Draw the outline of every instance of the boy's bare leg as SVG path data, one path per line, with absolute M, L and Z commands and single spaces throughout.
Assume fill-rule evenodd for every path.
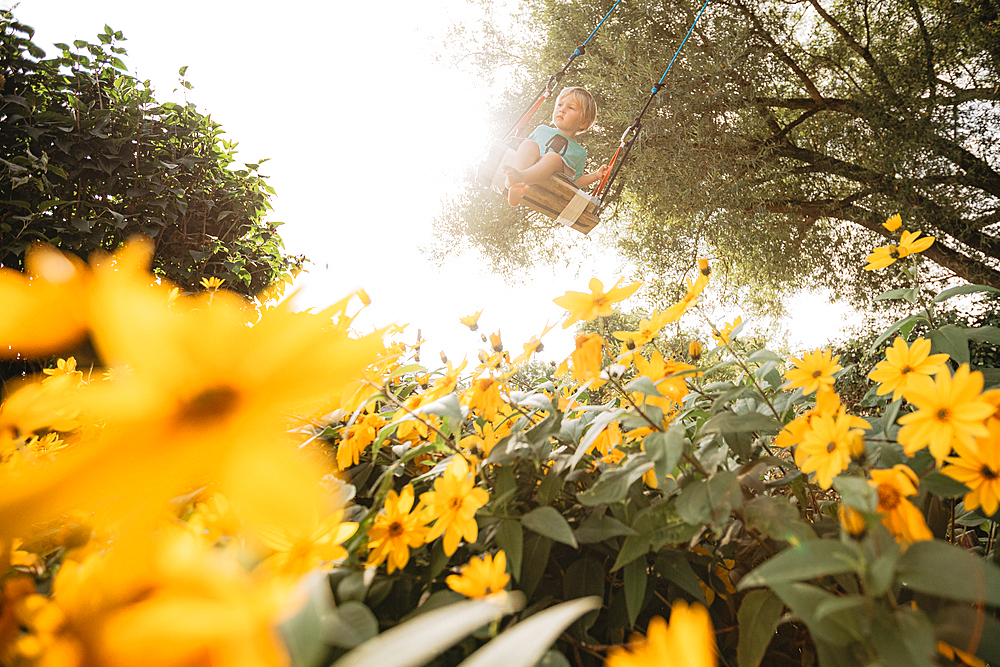
M 546 181 L 555 173 L 563 168 L 564 163 L 561 157 L 555 153 L 547 153 L 526 168 L 519 169 L 517 157 L 512 165 L 502 165 L 506 178 L 506 185 L 508 189 L 508 202 L 514 206 L 518 205 L 526 190 L 527 185 L 539 183 Z

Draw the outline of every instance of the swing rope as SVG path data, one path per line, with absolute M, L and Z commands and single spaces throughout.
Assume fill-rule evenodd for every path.
M 625 162 L 640 131 L 642 117 L 648 109 L 656 95 L 662 87 L 663 83 L 685 44 L 708 5 L 710 0 L 705 0 L 702 6 L 659 81 L 653 84 L 650 94 L 645 104 L 630 127 L 626 129 L 621 138 L 618 146 L 609 164 L 609 169 L 591 195 L 600 198 L 604 192 L 609 192 L 614 181 Z
M 563 77 L 576 58 L 584 54 L 589 43 L 622 1 L 617 0 L 611 8 L 580 46 L 576 48 L 560 71 L 550 76 L 546 83 L 525 112 L 506 134 L 504 139 L 514 136 L 523 130 Z

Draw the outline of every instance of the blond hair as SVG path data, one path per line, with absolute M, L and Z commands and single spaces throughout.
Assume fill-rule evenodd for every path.
M 557 102 L 565 97 L 572 97 L 574 101 L 580 104 L 584 123 L 584 130 L 588 129 L 594 123 L 597 113 L 597 105 L 592 95 L 585 89 L 581 87 L 570 87 L 562 90 L 557 97 Z

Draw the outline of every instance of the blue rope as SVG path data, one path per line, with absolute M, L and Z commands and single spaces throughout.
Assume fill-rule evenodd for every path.
M 662 84 L 689 37 L 696 25 L 702 14 L 705 10 L 710 0 L 705 0 L 704 4 L 696 17 L 667 67 L 664 73 L 652 91 L 655 93 L 660 85 Z
M 622 0 L 618 0 L 614 5 L 594 29 L 581 46 L 585 47 L 615 10 Z M 582 54 L 581 48 L 577 48 L 573 56 L 574 57 Z

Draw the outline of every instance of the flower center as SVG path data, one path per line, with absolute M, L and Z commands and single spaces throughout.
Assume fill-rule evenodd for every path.
M 878 503 L 879 511 L 890 512 L 894 510 L 900 503 L 902 497 L 898 489 L 891 485 L 882 484 L 877 487 Z
M 388 527 L 388 534 L 390 538 L 396 538 L 404 534 L 404 528 L 401 522 L 397 521 L 393 521 Z
M 909 374 L 909 373 L 913 372 L 913 369 L 909 366 L 907 365 L 902 368 L 900 372 L 903 375 Z
M 239 400 L 239 393 L 230 386 L 216 386 L 206 388 L 186 402 L 181 405 L 176 414 L 176 423 L 183 427 L 204 427 L 226 418 L 235 410 Z
M 448 504 L 449 508 L 454 509 L 461 508 L 462 504 L 462 499 L 458 497 L 454 497 L 448 500 Z
M 812 373 L 812 377 L 814 378 L 818 378 L 822 375 L 822 371 L 821 370 L 817 370 Z
M 896 259 L 900 258 L 899 249 L 894 247 L 889 250 L 889 255 L 892 259 Z
M 836 442 L 832 441 L 830 442 L 829 442 L 826 448 L 827 453 L 832 453 L 836 450 L 837 446 L 836 447 Z
M 944 422 L 949 422 L 951 414 L 949 408 L 939 408 L 935 414 L 935 418 L 939 421 Z
M 1000 475 L 989 467 L 989 466 L 984 464 L 980 470 L 980 474 L 987 480 L 992 480 L 997 479 Z

